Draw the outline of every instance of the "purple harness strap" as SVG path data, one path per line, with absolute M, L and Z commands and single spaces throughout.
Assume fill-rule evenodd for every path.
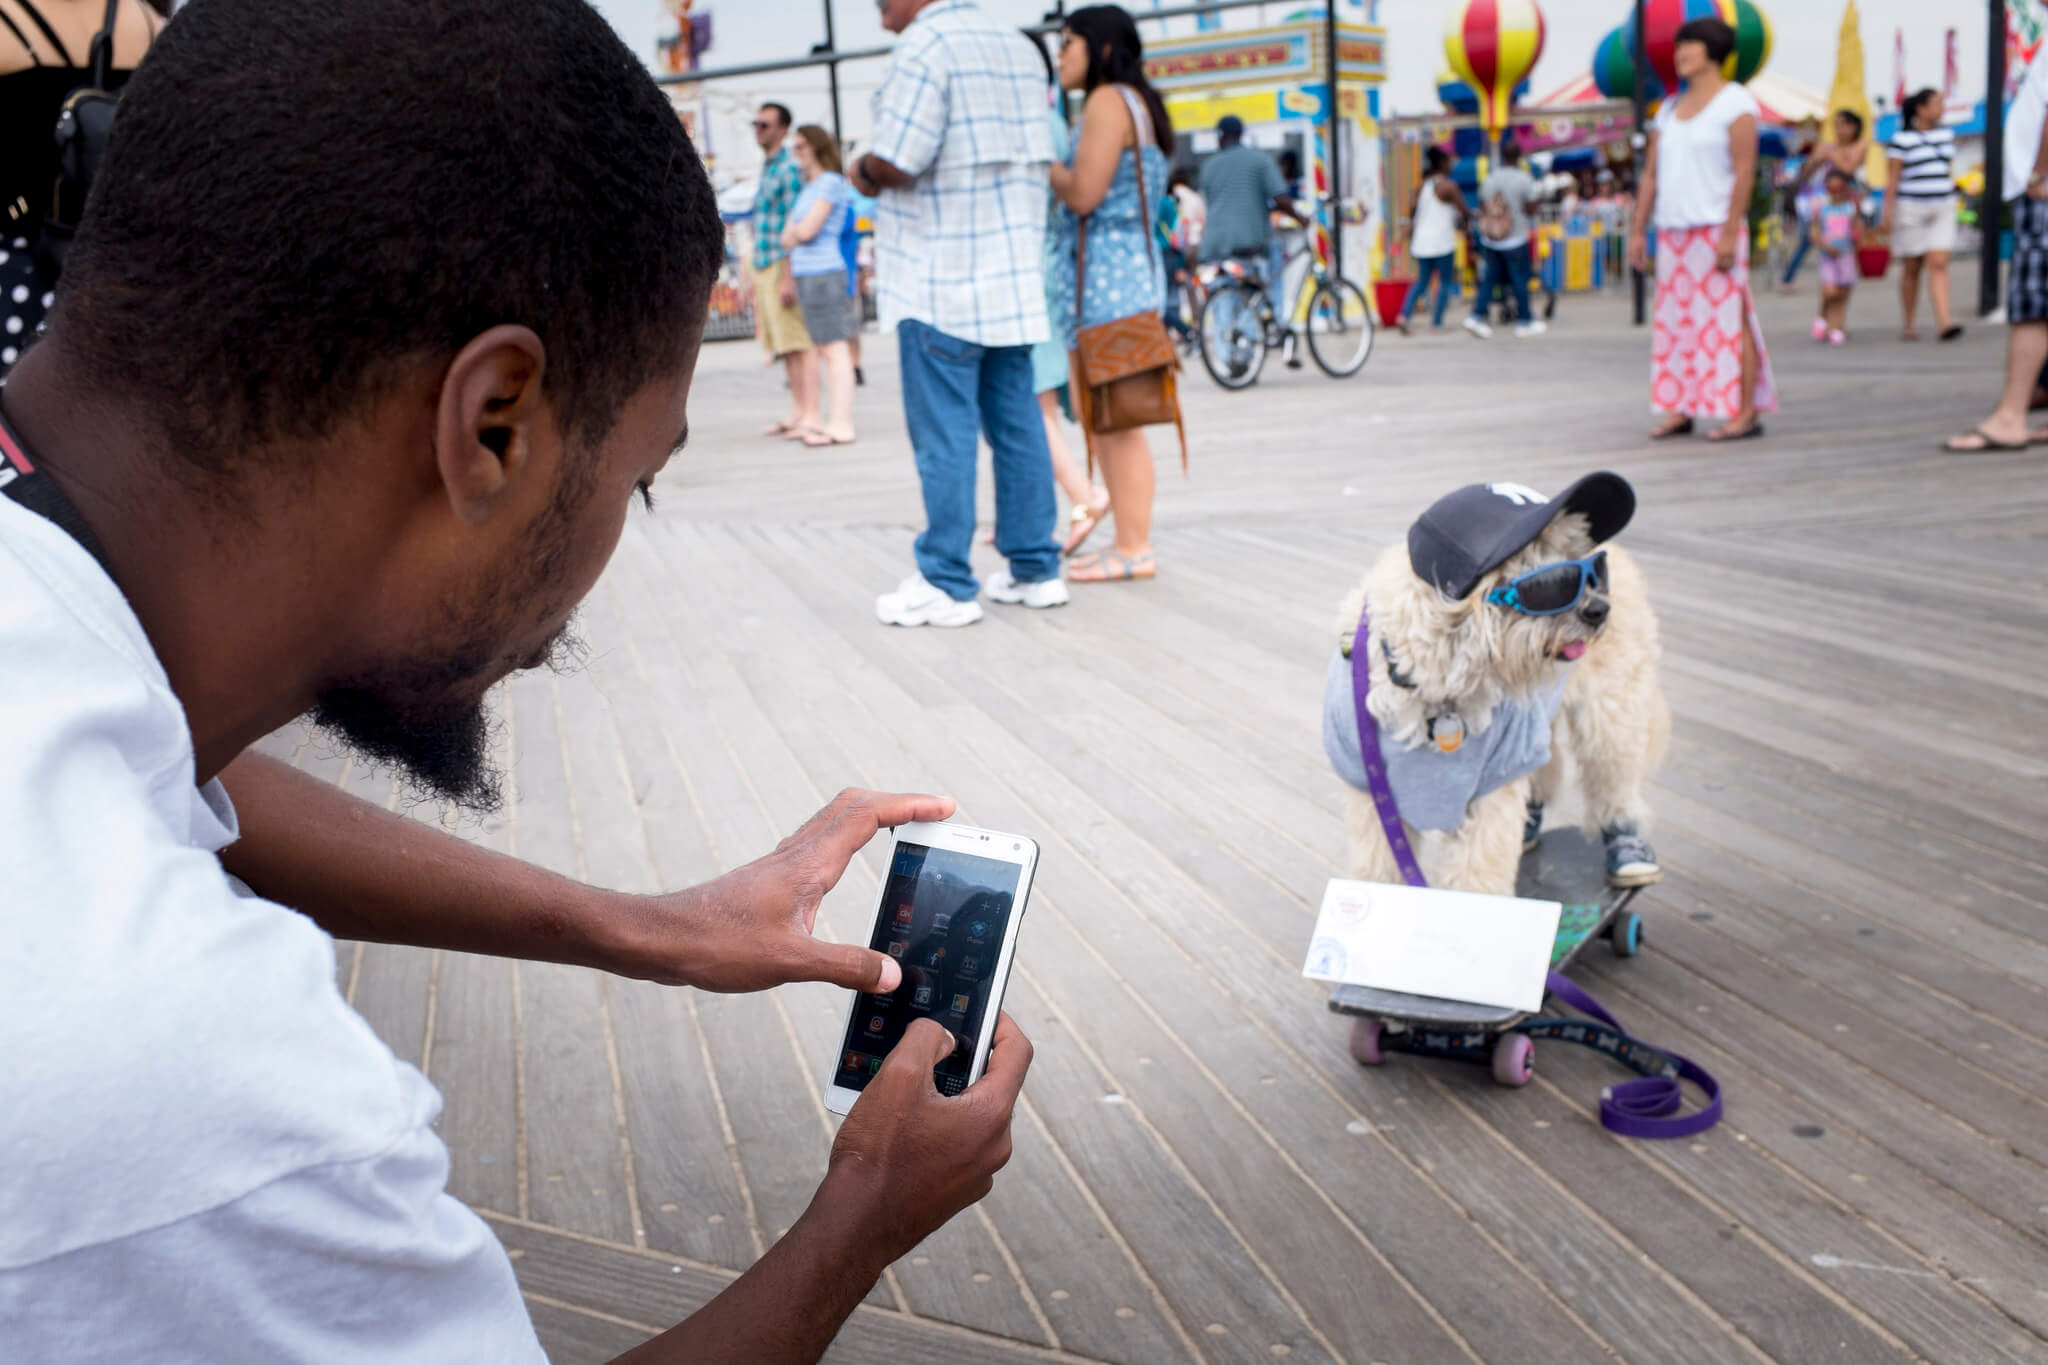
M 1711 1075 L 1687 1058 L 1645 1045 L 1629 1035 L 1595 998 L 1556 971 L 1546 977 L 1546 993 L 1597 1022 L 1532 1021 L 1515 1027 L 1523 1031 L 1599 1048 L 1645 1074 L 1641 1078 L 1603 1089 L 1600 1102 L 1601 1121 L 1608 1130 L 1625 1137 L 1670 1139 L 1689 1136 L 1714 1126 L 1723 1114 L 1720 1087 Z M 1357 726 L 1369 791 L 1387 841 L 1404 880 L 1413 887 L 1428 886 L 1407 836 L 1389 780 L 1376 729 L 1367 706 L 1370 685 L 1369 608 L 1362 607 L 1350 654 Z M 1690 1080 L 1708 1096 L 1706 1106 L 1691 1115 L 1677 1115 L 1682 1103 L 1681 1080 Z

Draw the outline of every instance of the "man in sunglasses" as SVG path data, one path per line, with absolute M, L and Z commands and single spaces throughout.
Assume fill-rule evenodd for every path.
M 795 279 L 780 240 L 790 212 L 803 188 L 802 175 L 784 144 L 794 121 L 790 109 L 773 101 L 760 106 L 751 127 L 765 160 L 758 179 L 752 217 L 754 239 L 750 276 L 757 335 L 770 356 L 784 363 L 791 400 L 791 415 L 769 427 L 765 434 L 799 439 L 819 423 L 817 356 L 798 304 Z

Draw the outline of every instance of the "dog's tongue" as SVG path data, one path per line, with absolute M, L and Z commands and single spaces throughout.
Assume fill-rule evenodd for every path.
M 1574 640 L 1564 645 L 1560 651 L 1560 657 L 1567 661 L 1574 661 L 1583 656 L 1587 648 L 1586 642 Z

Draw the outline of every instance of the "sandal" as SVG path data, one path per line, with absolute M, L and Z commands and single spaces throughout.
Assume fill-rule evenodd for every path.
M 855 437 L 841 437 L 820 429 L 806 430 L 799 438 L 804 446 L 814 448 L 854 444 Z
M 763 428 L 762 434 L 768 436 L 786 436 L 799 428 L 797 423 L 784 419 Z
M 1128 558 L 1111 549 L 1088 553 L 1071 561 L 1065 576 L 1070 583 L 1148 580 L 1156 577 L 1156 556 L 1150 552 Z
M 1951 437 L 1943 442 L 1940 449 L 1947 453 L 1975 453 L 2020 451 L 2028 448 L 2028 441 L 2009 442 L 1993 437 L 1980 426 L 1970 432 Z
M 1675 420 L 1670 420 L 1651 429 L 1650 440 L 1663 440 L 1692 435 L 1695 429 L 1693 419 L 1689 417 L 1680 417 Z
M 1089 538 L 1110 512 L 1110 499 L 1104 490 L 1099 502 L 1093 501 L 1083 504 L 1075 504 L 1070 513 L 1070 528 L 1068 536 L 1062 546 L 1062 555 L 1071 556 Z
M 1709 434 L 1707 439 L 1711 442 L 1726 442 L 1762 438 L 1765 434 L 1765 429 L 1761 421 L 1753 419 L 1749 425 L 1739 430 L 1731 431 L 1726 425 Z

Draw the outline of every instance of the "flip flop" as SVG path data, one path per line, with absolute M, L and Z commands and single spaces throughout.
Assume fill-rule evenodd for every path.
M 1710 433 L 1707 439 L 1711 442 L 1728 442 L 1760 438 L 1765 435 L 1765 429 L 1761 421 L 1753 421 L 1749 427 L 1732 435 L 1724 435 L 1725 428 Z
M 803 433 L 799 439 L 804 446 L 812 448 L 854 444 L 856 439 L 851 437 L 841 438 L 819 429 Z
M 1650 440 L 1664 440 L 1693 435 L 1695 425 L 1692 419 L 1688 417 L 1671 426 L 1654 429 L 1650 434 Z
M 797 424 L 786 421 L 779 421 L 763 429 L 762 434 L 769 436 L 785 436 L 797 429 Z
M 1128 558 L 1112 550 L 1101 550 L 1073 559 L 1065 575 L 1069 583 L 1148 580 L 1156 577 L 1156 557 L 1152 552 Z
M 1939 449 L 1946 453 L 1976 453 L 2021 451 L 2028 448 L 2029 441 L 2008 442 L 1992 437 L 1981 426 L 1970 431 L 1944 440 Z M 1974 438 L 1980 443 L 1975 445 L 1957 444 Z
M 1964 326 L 1957 324 L 1953 324 L 1940 332 L 1938 340 L 1942 342 L 1949 342 L 1957 339 L 1964 335 Z

